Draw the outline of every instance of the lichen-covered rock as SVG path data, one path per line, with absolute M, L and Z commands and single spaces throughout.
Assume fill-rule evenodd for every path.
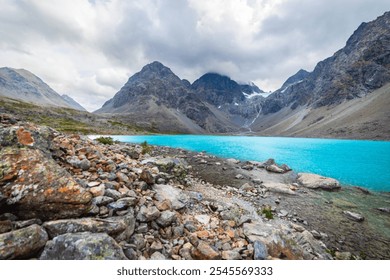
M 133 231 L 134 233 L 135 219 L 133 215 L 129 215 L 125 216 L 114 217 L 105 219 L 92 218 L 70 219 L 57 220 L 53 221 L 46 222 L 42 225 L 47 231 L 51 239 L 52 238 L 66 233 L 89 232 L 96 233 L 100 232 L 104 232 L 111 236 L 116 237 L 130 227 L 132 230 L 131 235 Z
M 31 226 L 17 230 L 1 234 L 0 235 L 0 259 L 10 259 L 27 258 L 32 256 L 37 253 L 40 249 L 44 247 L 48 239 L 48 236 L 46 232 L 41 226 L 37 225 L 31 225 Z
M 47 157 L 41 150 L 37 149 L 9 147 L 6 147 L 0 150 L 0 159 L 2 163 L 1 170 L 2 175 L 0 178 L 0 193 L 6 197 L 6 205 L 2 207 L 5 208 L 10 212 L 16 213 L 19 217 L 27 219 L 32 218 L 39 218 L 44 220 L 68 217 L 77 217 L 87 212 L 92 198 L 92 194 L 79 186 L 67 171 L 59 166 L 53 159 Z
M 322 189 L 330 191 L 332 190 L 336 190 L 341 188 L 340 183 L 335 179 L 321 176 L 316 174 L 304 173 L 298 173 L 298 175 L 297 180 L 299 184 L 307 188 L 314 189 Z
M 83 232 L 79 233 L 67 233 L 56 237 L 47 243 L 40 257 L 41 260 L 125 260 L 127 259 L 122 249 L 114 239 L 105 233 L 100 233 Z

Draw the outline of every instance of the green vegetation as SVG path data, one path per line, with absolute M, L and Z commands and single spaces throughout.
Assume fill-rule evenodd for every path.
M 145 142 L 141 143 L 142 150 L 141 153 L 144 154 L 150 153 L 153 149 L 152 147 L 148 145 L 147 141 L 143 141 Z
M 114 141 L 112 137 L 98 137 L 100 138 L 96 138 L 95 140 L 105 145 L 110 145 L 114 144 Z
M 266 206 L 262 208 L 261 213 L 261 214 L 266 215 L 264 216 L 268 219 L 273 219 L 273 214 L 271 208 L 268 206 Z

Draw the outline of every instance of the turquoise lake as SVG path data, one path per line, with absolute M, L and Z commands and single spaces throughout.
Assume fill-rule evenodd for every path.
M 273 157 L 277 162 L 287 164 L 296 172 L 309 172 L 331 177 L 337 179 L 344 185 L 359 186 L 378 191 L 390 191 L 390 141 L 371 141 L 301 138 L 272 137 L 232 136 L 186 135 L 152 135 L 148 136 L 113 136 L 114 139 L 123 142 L 140 143 L 147 140 L 148 144 L 186 149 L 194 151 L 205 151 L 210 154 L 226 158 L 236 158 L 242 160 L 250 160 L 263 161 Z

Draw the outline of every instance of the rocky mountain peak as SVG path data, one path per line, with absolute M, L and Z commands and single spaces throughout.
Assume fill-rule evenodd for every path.
M 292 76 L 287 79 L 284 83 L 281 88 L 283 89 L 290 85 L 291 85 L 303 80 L 309 76 L 310 72 L 307 71 L 303 69 L 300 69 L 299 71 Z

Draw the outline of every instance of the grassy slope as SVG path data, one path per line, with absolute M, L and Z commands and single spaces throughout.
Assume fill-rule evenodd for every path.
M 146 131 L 146 130 L 128 123 L 125 123 L 116 117 L 102 116 L 76 110 L 66 108 L 54 107 L 43 107 L 30 103 L 23 102 L 19 100 L 4 97 L 0 97 L 0 113 L 6 113 L 11 114 L 22 120 L 29 121 L 42 125 L 49 126 L 59 131 L 67 133 L 94 134 L 147 134 L 154 131 Z

